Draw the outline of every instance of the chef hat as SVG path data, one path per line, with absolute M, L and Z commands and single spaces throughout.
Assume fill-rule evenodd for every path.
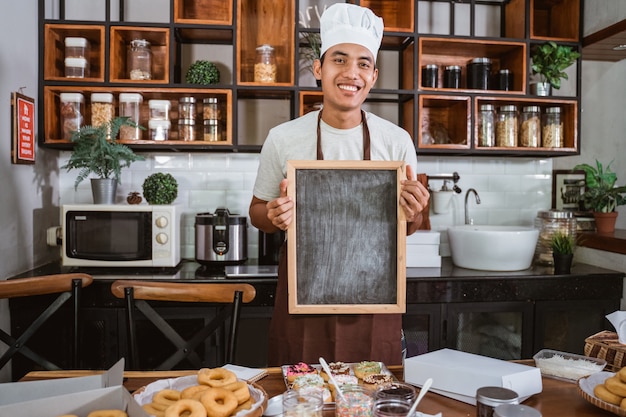
M 371 51 L 375 60 L 382 40 L 384 26 L 382 18 L 375 15 L 370 9 L 347 3 L 337 3 L 329 7 L 323 14 L 320 19 L 321 53 L 322 55 L 330 48 L 335 45 L 343 43 L 351 43 L 360 45 Z

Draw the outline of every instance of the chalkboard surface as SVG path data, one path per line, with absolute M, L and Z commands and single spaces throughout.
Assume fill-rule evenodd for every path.
M 404 214 L 399 205 L 399 181 L 403 176 L 403 162 L 359 161 L 289 161 L 288 166 L 289 194 L 295 201 L 294 220 L 288 231 L 289 291 L 289 313 L 396 313 L 405 311 L 405 258 L 406 224 Z

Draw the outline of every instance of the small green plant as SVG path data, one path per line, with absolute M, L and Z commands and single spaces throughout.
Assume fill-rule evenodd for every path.
M 315 32 L 304 32 L 300 35 L 302 36 L 302 40 L 307 42 L 301 46 L 300 52 L 302 56 L 307 62 L 307 67 L 312 73 L 313 69 L 313 62 L 317 59 L 321 59 L 321 38 L 319 33 Z
M 204 60 L 197 60 L 195 63 L 191 64 L 186 74 L 185 79 L 187 83 L 192 84 L 209 85 L 219 83 L 220 79 L 220 71 L 214 63 Z
M 122 126 L 138 127 L 127 117 L 115 117 L 110 122 L 95 126 L 82 126 L 79 131 L 74 132 L 71 138 L 73 145 L 72 153 L 67 163 L 61 167 L 69 172 L 73 169 L 80 170 L 74 184 L 76 189 L 80 183 L 92 174 L 102 179 L 113 178 L 119 183 L 122 168 L 128 167 L 135 161 L 144 160 L 143 156 L 138 155 L 129 147 L 116 141 L 117 136 Z
M 557 230 L 553 235 L 551 241 L 551 245 L 554 253 L 559 254 L 573 254 L 576 243 L 576 238 L 572 235 L 566 232 L 561 231 Z
M 162 205 L 171 204 L 176 198 L 178 194 L 178 185 L 176 180 L 170 173 L 156 173 L 149 175 L 144 181 L 143 186 L 143 195 L 148 203 L 152 205 Z
M 533 74 L 540 74 L 542 82 L 548 82 L 556 89 L 560 89 L 561 83 L 561 79 L 568 79 L 568 75 L 563 71 L 573 64 L 581 55 L 570 47 L 562 45 L 557 45 L 555 42 L 551 41 L 542 45 L 536 46 L 532 55 L 532 70 Z
M 585 181 L 587 189 L 582 196 L 585 208 L 596 212 L 609 213 L 615 211 L 616 207 L 622 205 L 626 205 L 626 186 L 615 186 L 617 179 L 617 174 L 610 169 L 612 161 L 604 168 L 602 163 L 596 160 L 596 167 L 586 164 L 578 164 L 572 169 L 577 170 L 583 170 L 585 173 Z

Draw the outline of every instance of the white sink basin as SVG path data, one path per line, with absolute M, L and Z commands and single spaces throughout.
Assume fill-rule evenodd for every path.
M 539 230 L 530 227 L 512 226 L 466 225 L 461 225 L 448 228 L 448 237 L 453 264 L 466 269 L 493 271 L 515 271 L 527 269 L 531 266 L 538 237 Z

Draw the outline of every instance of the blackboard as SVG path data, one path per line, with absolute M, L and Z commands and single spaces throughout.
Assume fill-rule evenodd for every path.
M 293 198 L 295 205 L 293 221 L 288 230 L 288 265 L 289 313 L 296 314 L 404 313 L 406 305 L 406 220 L 399 204 L 400 192 L 400 180 L 405 178 L 404 162 L 362 161 L 287 161 L 288 195 Z

